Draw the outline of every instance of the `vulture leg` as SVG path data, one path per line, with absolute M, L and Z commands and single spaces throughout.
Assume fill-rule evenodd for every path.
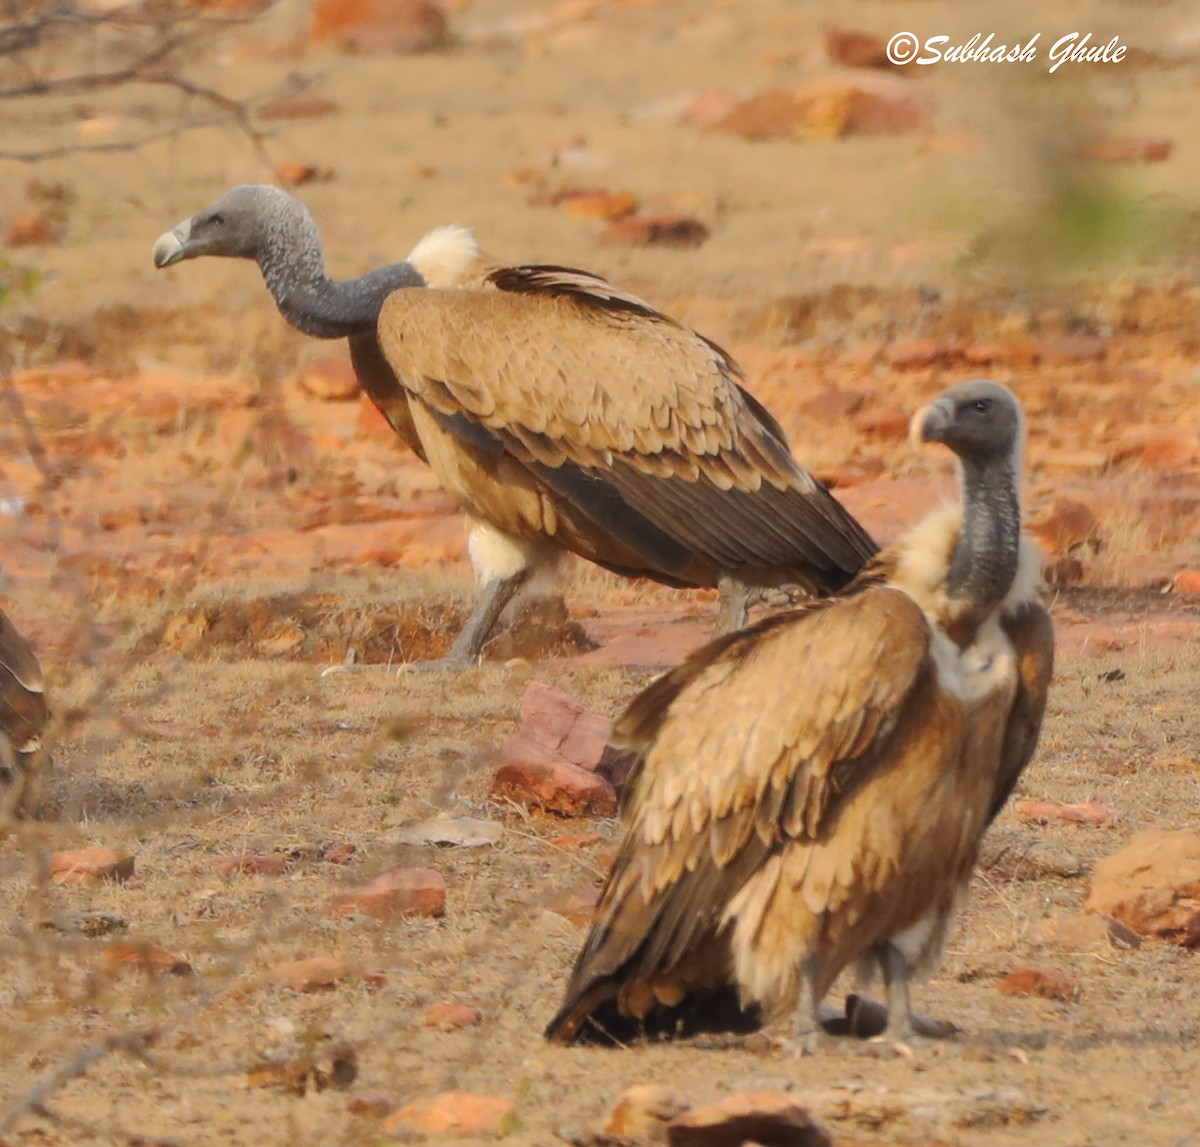
M 529 571 L 523 569 L 514 574 L 490 579 L 485 585 L 472 613 L 447 653 L 437 660 L 409 663 L 407 671 L 431 672 L 464 670 L 476 666 L 484 646 L 504 609 L 525 581 Z
M 887 940 L 876 946 L 875 953 L 885 986 L 887 999 L 887 1024 L 882 1034 L 871 1039 L 866 1046 L 867 1054 L 900 1054 L 911 1057 L 914 1040 L 918 1035 L 911 1007 L 909 987 L 909 971 L 907 959 L 899 947 Z
M 744 628 L 747 622 L 750 601 L 753 588 L 730 574 L 722 574 L 718 583 L 718 595 L 719 607 L 714 636 L 723 636 Z
M 816 992 L 816 979 L 817 965 L 815 956 L 810 955 L 804 962 L 800 974 L 800 987 L 794 1020 L 794 1034 L 789 1046 L 793 1054 L 798 1056 L 816 1054 L 820 1047 L 824 1030 L 821 1018 L 820 1001 Z

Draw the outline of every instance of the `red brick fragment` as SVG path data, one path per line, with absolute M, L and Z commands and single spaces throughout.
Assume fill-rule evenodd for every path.
M 51 879 L 54 884 L 82 883 L 91 880 L 103 879 L 123 882 L 131 878 L 134 872 L 135 860 L 133 855 L 119 850 L 97 846 L 90 846 L 82 849 L 58 851 L 54 854 L 51 861 Z
M 330 901 L 329 912 L 342 916 L 359 914 L 384 919 L 398 915 L 438 917 L 445 913 L 446 883 L 441 874 L 430 869 L 397 867 L 386 871 L 364 886 L 337 895 Z
M 1003 994 L 1012 996 L 1021 995 L 1029 995 L 1047 999 L 1064 1000 L 1075 999 L 1079 990 L 1078 984 L 1064 973 L 1056 969 L 1035 967 L 1022 967 L 1015 970 L 998 982 L 997 988 Z

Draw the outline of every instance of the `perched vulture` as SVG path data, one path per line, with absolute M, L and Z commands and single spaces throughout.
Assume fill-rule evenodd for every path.
M 913 437 L 947 445 L 962 462 L 962 503 L 938 510 L 872 563 L 845 592 L 712 642 L 644 690 L 618 722 L 614 738 L 639 755 L 626 812 L 626 833 L 561 1008 L 545 1032 L 552 1041 L 616 1040 L 741 1026 L 794 1005 L 798 1049 L 813 1047 L 821 1000 L 843 968 L 882 972 L 888 1000 L 887 1039 L 898 1042 L 911 1035 L 909 976 L 936 963 L 954 910 L 966 892 L 983 832 L 1006 800 L 1036 746 L 1052 669 L 1053 637 L 1050 618 L 1038 598 L 1039 557 L 1020 532 L 1019 471 L 1022 414 L 1015 398 L 997 383 L 977 381 L 957 385 L 915 415 Z
M 797 585 L 818 594 L 843 588 L 877 551 L 873 541 L 832 495 L 794 460 L 778 422 L 743 388 L 738 365 L 720 347 L 594 275 L 557 266 L 496 266 L 485 261 L 468 230 L 444 227 L 424 237 L 405 261 L 342 283 L 328 278 L 317 226 L 302 202 L 271 186 L 242 186 L 159 238 L 153 256 L 159 268 L 206 254 L 255 259 L 283 316 L 296 328 L 322 338 L 348 337 L 353 364 L 364 389 L 400 435 L 431 467 L 469 515 L 469 551 L 484 592 L 446 662 L 474 662 L 501 611 L 530 573 L 566 549 L 618 574 L 679 586 L 720 586 L 722 631 L 744 625 L 749 586 Z
M 42 672 L 35 657 L 6 614 L 0 609 L 0 786 L 13 786 L 13 792 L 0 792 L 0 808 L 20 810 L 24 786 L 28 775 L 28 767 L 42 748 L 41 736 L 48 719 Z

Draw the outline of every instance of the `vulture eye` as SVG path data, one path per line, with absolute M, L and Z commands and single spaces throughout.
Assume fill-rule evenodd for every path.
M 224 226 L 225 219 L 223 215 L 219 213 L 215 213 L 210 218 L 211 223 L 217 226 Z
M 992 399 L 980 399 L 973 403 L 974 410 L 981 415 L 985 415 L 990 412 L 992 405 Z

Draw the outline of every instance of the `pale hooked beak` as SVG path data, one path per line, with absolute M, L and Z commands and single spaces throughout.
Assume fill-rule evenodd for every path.
M 914 415 L 910 423 L 909 436 L 910 442 L 916 447 L 925 442 L 932 442 L 942 441 L 945 433 L 953 423 L 954 411 L 953 406 L 942 398 L 919 409 Z
M 162 269 L 188 257 L 188 244 L 191 228 L 191 219 L 189 218 L 178 225 L 172 230 L 161 235 L 156 242 L 153 249 L 153 258 L 156 268 Z

